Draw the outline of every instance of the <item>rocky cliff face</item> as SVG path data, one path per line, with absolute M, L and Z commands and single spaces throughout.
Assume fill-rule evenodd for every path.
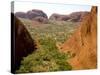
M 47 15 L 42 11 L 41 10 L 33 9 L 34 10 L 29 10 L 27 13 L 23 12 L 16 12 L 15 15 L 16 16 L 20 18 L 27 18 L 28 19 L 37 21 L 43 23 L 41 22 L 46 23 L 47 23 L 48 19 Z
M 84 17 L 80 26 L 72 36 L 72 37 L 63 44 L 60 48 L 61 51 L 70 53 L 72 56 L 68 62 L 72 65 L 73 69 L 90 69 L 94 68 L 93 69 L 97 67 L 97 7 L 95 6 L 93 6 L 91 12 L 89 13 Z
M 68 15 L 63 15 L 57 14 L 55 13 L 51 15 L 49 19 L 52 20 L 65 21 L 69 21 L 80 22 L 82 20 L 83 16 L 87 14 L 89 12 L 74 12 Z
M 29 54 L 33 52 L 35 49 L 36 51 L 36 45 L 34 41 L 31 37 L 29 33 L 23 24 L 19 19 L 14 16 L 14 14 L 11 14 L 12 19 L 14 20 L 14 25 L 13 23 L 14 26 L 13 31 L 14 29 L 13 34 L 13 40 L 14 38 L 13 42 L 14 46 L 13 53 L 13 58 L 14 56 L 13 60 L 14 58 L 13 62 L 14 60 L 13 65 L 16 67 L 14 68 L 15 70 L 19 68 L 21 61 L 23 58 L 24 57 L 25 57 Z

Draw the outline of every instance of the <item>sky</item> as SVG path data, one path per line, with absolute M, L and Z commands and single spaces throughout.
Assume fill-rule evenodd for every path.
M 33 9 L 37 9 L 41 10 L 47 14 L 48 16 L 48 18 L 51 14 L 56 13 L 65 15 L 69 14 L 73 12 L 82 11 L 90 11 L 91 10 L 91 6 L 89 5 L 79 5 L 65 4 L 60 4 L 46 3 L 40 3 L 34 2 L 36 3 L 32 2 L 23 2 L 19 1 L 18 3 L 18 1 L 14 3 L 14 13 L 17 12 L 26 12 Z

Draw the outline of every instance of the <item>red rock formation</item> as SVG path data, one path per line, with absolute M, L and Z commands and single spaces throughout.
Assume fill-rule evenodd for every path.
M 48 22 L 48 18 L 46 14 L 46 12 L 45 14 L 42 10 L 34 9 L 33 10 L 29 10 L 27 13 L 23 12 L 16 12 L 15 15 L 16 17 L 23 18 L 27 19 L 34 20 L 41 23 L 47 23 Z
M 25 12 L 16 12 L 15 15 L 17 17 L 24 18 L 28 18 Z
M 61 46 L 61 50 L 64 52 L 69 52 L 73 55 L 75 55 L 71 58 L 70 58 L 68 62 L 72 65 L 73 69 L 93 69 L 97 67 L 97 7 L 95 6 L 93 6 L 91 12 L 85 16 L 83 20 L 82 21 L 81 25 L 80 26 L 72 36 L 69 40 L 68 40 Z
M 35 21 L 36 21 L 40 23 L 47 23 L 48 21 L 46 18 L 42 17 L 37 17 L 32 20 Z
M 29 19 L 33 19 L 37 17 L 43 17 L 47 19 L 48 18 L 46 14 L 41 10 L 36 9 L 32 9 L 34 10 L 31 10 L 26 13 Z
M 35 49 L 36 51 L 36 44 L 32 38 L 31 37 L 29 33 L 23 24 L 18 18 L 14 17 L 14 14 L 11 14 L 12 20 L 12 22 L 15 22 L 13 23 L 12 24 L 13 29 L 11 30 L 13 30 L 12 33 L 13 37 L 12 35 L 12 49 L 13 47 L 12 52 L 12 59 L 13 63 L 12 63 L 14 66 L 13 70 L 14 69 L 15 70 L 19 68 L 21 61 L 23 58 L 24 57 L 25 57 L 29 54 L 33 52 Z
M 51 15 L 49 19 L 52 20 L 64 21 L 68 21 L 81 22 L 82 19 L 84 15 L 88 14 L 88 12 L 84 12 L 86 11 L 82 12 L 74 12 L 68 15 L 63 15 L 57 14 L 55 13 Z
M 48 18 L 51 20 L 55 20 L 62 21 L 66 21 L 71 18 L 67 15 L 62 15 L 54 13 L 55 14 L 53 14 Z
M 69 15 L 70 16 L 70 20 L 76 22 L 81 22 L 84 16 L 85 15 L 89 13 L 85 11 L 83 12 L 74 12 Z

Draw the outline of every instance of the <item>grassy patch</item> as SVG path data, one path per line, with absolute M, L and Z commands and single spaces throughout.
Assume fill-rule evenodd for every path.
M 77 23 L 70 22 L 60 21 L 62 22 L 58 21 L 49 21 L 48 24 L 42 24 L 38 26 L 34 27 L 33 25 L 32 27 L 32 22 L 28 20 L 22 19 L 21 20 L 25 25 L 26 29 L 27 28 L 31 35 L 34 40 L 36 40 L 38 45 L 39 45 L 37 50 L 31 54 L 24 58 L 23 59 L 21 63 L 20 69 L 16 71 L 17 73 L 30 72 L 43 72 L 56 71 L 60 71 L 71 70 L 72 68 L 70 64 L 68 63 L 67 62 L 67 61 L 69 54 L 61 53 L 59 51 L 57 47 L 56 48 L 56 43 L 59 42 L 63 43 L 63 42 L 71 36 L 77 26 L 75 24 Z

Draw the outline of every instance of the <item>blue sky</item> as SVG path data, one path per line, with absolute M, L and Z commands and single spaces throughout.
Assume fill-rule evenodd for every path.
M 49 16 L 54 13 L 62 14 L 66 14 L 64 15 L 68 14 L 73 13 L 71 12 L 82 11 L 90 11 L 91 10 L 91 6 L 87 5 L 73 5 L 69 4 L 71 5 L 67 4 L 58 4 L 44 3 L 40 3 L 26 2 L 15 2 L 15 7 L 14 5 L 15 9 L 14 7 L 14 12 L 22 11 L 23 12 L 27 12 L 29 10 L 35 9 L 39 9 L 43 11 Z

